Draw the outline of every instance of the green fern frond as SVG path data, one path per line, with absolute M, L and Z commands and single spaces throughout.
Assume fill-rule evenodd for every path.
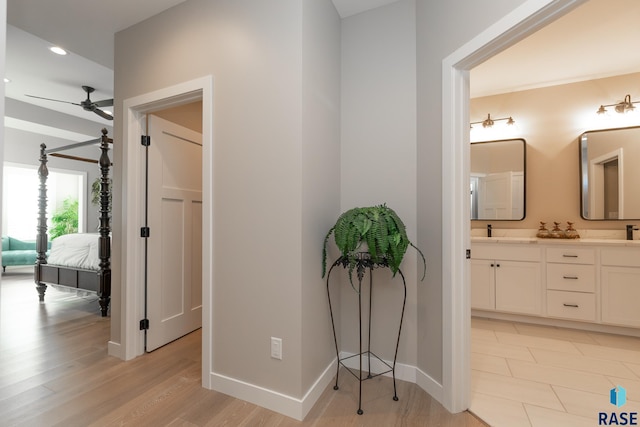
M 322 270 L 322 278 L 326 273 L 327 242 L 332 232 L 337 246 L 348 268 L 351 285 L 355 289 L 352 279 L 353 273 L 358 261 L 357 253 L 363 242 L 367 243 L 370 257 L 373 262 L 378 264 L 385 260 L 395 276 L 398 270 L 409 245 L 415 248 L 422 258 L 424 267 L 423 280 L 426 274 L 426 261 L 422 252 L 414 245 L 409 240 L 406 233 L 406 227 L 395 211 L 383 204 L 375 206 L 360 208 L 356 207 L 341 214 L 335 224 L 329 231 L 325 237 L 323 249 Z
M 334 225 L 329 231 L 325 237 L 324 242 L 322 256 L 322 278 L 324 278 L 326 273 L 326 269 L 327 249 L 327 244 L 331 234 L 334 231 L 335 227 Z

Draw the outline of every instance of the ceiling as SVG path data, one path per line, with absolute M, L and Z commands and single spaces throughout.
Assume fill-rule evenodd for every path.
M 518 43 L 473 69 L 470 76 L 472 97 L 491 95 L 626 74 L 640 71 L 640 57 L 637 53 L 640 42 L 640 0 L 589 0 L 569 13 Z M 639 92 L 632 97 L 640 97 Z
M 5 85 L 6 98 L 41 107 L 38 116 L 47 109 L 106 125 L 113 124 L 77 106 L 26 97 L 27 94 L 79 103 L 87 97 L 80 86 L 88 85 L 97 89 L 91 97 L 94 101 L 113 97 L 113 57 L 115 33 L 181 3 L 186 0 L 59 0 L 55 1 L 29 0 L 7 0 L 7 44 L 6 77 L 12 81 Z M 590 0 L 567 15 L 472 70 L 471 75 L 471 92 L 473 97 L 526 89 L 640 71 L 640 55 L 629 54 L 636 51 L 640 36 L 640 0 Z M 332 0 L 342 18 L 392 3 L 399 0 Z M 71 54 L 61 57 L 50 53 L 47 48 L 54 44 L 65 47 Z

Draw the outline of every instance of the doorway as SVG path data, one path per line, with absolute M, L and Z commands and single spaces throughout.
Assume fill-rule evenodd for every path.
M 589 214 L 597 218 L 610 219 L 614 220 L 620 218 L 624 218 L 624 197 L 622 197 L 623 171 L 623 153 L 622 148 L 592 159 L 589 162 L 589 173 L 592 179 L 591 186 L 587 195 L 588 198 Z
M 442 213 L 443 321 L 443 404 L 452 412 L 464 411 L 469 407 L 470 389 L 470 287 L 469 264 L 463 255 L 470 247 L 470 199 L 468 195 L 470 178 L 469 173 L 469 70 L 501 51 L 513 45 L 587 0 L 529 0 L 443 60 L 442 86 L 443 90 L 442 143 L 442 164 L 447 166 L 443 169 L 442 179 L 443 209 Z
M 144 353 L 144 332 L 140 330 L 140 320 L 144 318 L 144 239 L 140 238 L 140 229 L 144 223 L 144 204 L 145 180 L 143 151 L 141 147 L 141 135 L 146 134 L 146 114 L 198 101 L 202 102 L 202 266 L 202 383 L 205 388 L 210 388 L 210 374 L 212 370 L 211 350 L 212 300 L 214 262 L 213 257 L 213 151 L 213 76 L 207 76 L 128 99 L 123 102 L 123 190 L 123 222 L 120 231 L 122 237 L 121 282 L 119 312 L 119 321 L 120 343 L 110 343 L 109 353 L 126 360 L 132 359 Z

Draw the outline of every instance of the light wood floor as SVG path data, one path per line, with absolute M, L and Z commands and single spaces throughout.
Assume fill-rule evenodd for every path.
M 39 304 L 29 269 L 9 269 L 2 277 L 0 295 L 0 426 L 103 426 L 118 425 L 151 426 L 430 426 L 470 427 L 486 425 L 469 413 L 451 414 L 416 385 L 398 381 L 399 402 L 392 401 L 392 379 L 380 376 L 363 384 L 363 415 L 357 415 L 357 383 L 351 375 L 341 375 L 341 389 L 335 392 L 330 385 L 303 422 L 298 421 L 246 402 L 201 387 L 201 373 L 200 331 L 193 333 L 152 353 L 127 362 L 108 356 L 109 318 L 99 318 L 96 296 L 80 297 L 48 287 L 45 304 Z

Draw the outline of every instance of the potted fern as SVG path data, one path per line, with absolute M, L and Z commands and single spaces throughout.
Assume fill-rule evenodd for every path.
M 332 232 L 337 246 L 340 251 L 343 264 L 349 268 L 349 277 L 352 281 L 352 273 L 357 264 L 359 252 L 367 252 L 373 264 L 388 265 L 395 277 L 408 246 L 415 248 L 422 257 L 424 271 L 421 281 L 426 276 L 426 261 L 422 252 L 407 237 L 405 226 L 394 210 L 384 204 L 375 206 L 351 209 L 341 214 L 334 226 L 328 232 L 324 240 L 322 267 L 322 278 L 326 273 L 327 244 Z

